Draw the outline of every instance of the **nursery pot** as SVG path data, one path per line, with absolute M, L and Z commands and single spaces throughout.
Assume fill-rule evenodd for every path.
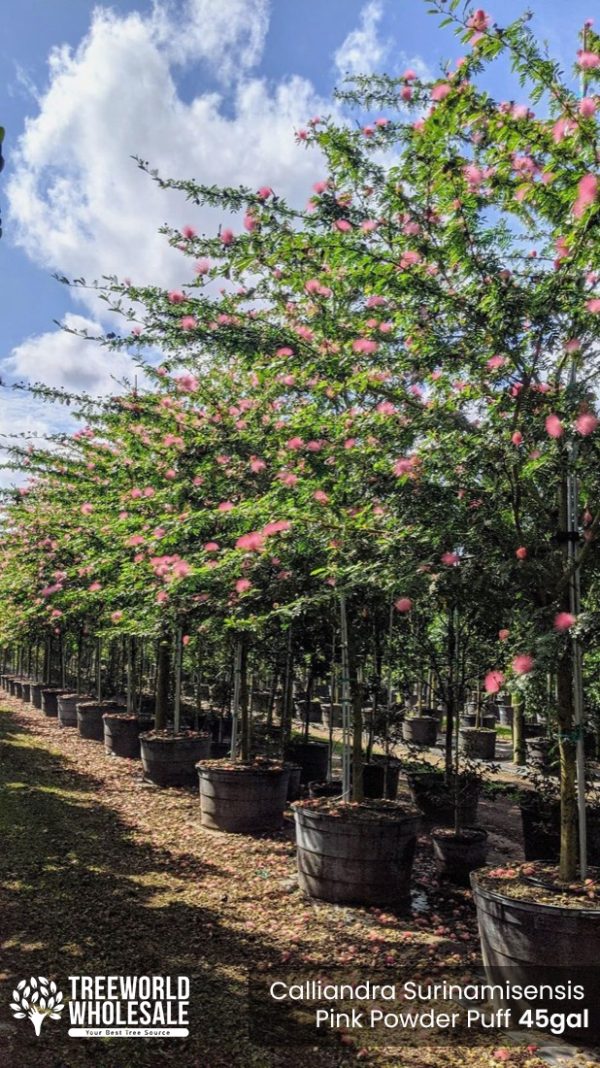
M 11 694 L 18 698 L 18 699 L 22 699 L 23 678 L 15 678 L 12 683 Z
M 487 760 L 494 760 L 495 754 L 496 734 L 495 730 L 484 728 L 468 727 L 459 729 L 460 745 L 460 750 L 465 757 L 474 759 Z
M 112 701 L 100 702 L 91 700 L 77 703 L 77 723 L 80 736 L 90 740 L 104 741 L 104 725 L 103 716 L 105 712 L 112 710 L 116 712 L 126 712 L 125 708 Z
M 557 742 L 547 737 L 542 736 L 531 738 L 526 740 L 525 746 L 527 763 L 532 764 L 544 771 L 558 771 L 559 760 Z
M 407 780 L 412 798 L 418 809 L 426 819 L 439 825 L 453 826 L 455 821 L 455 800 L 454 779 L 447 783 L 443 773 L 434 771 L 407 772 Z M 476 776 L 463 775 L 459 778 L 458 801 L 459 817 L 462 826 L 476 826 L 478 803 L 482 785 L 481 780 Z
M 469 877 L 471 872 L 485 865 L 488 847 L 488 835 L 485 829 L 464 827 L 458 835 L 452 831 L 440 829 L 432 831 L 432 839 L 434 859 L 439 876 L 461 886 L 469 886 Z
M 77 707 L 80 703 L 94 700 L 90 696 L 67 692 L 60 692 L 57 697 L 58 721 L 61 727 L 78 727 L 77 711 Z
M 325 724 L 333 729 L 337 729 L 342 727 L 342 716 L 343 716 L 341 704 L 334 703 L 323 708 L 323 715 Z
M 600 957 L 600 907 L 593 907 L 592 903 L 583 908 L 554 905 L 536 900 L 519 900 L 502 892 L 500 880 L 494 880 L 493 887 L 485 883 L 485 872 L 473 872 L 470 878 L 477 914 L 482 954 L 487 983 L 504 987 L 508 977 L 513 985 L 524 986 L 546 984 L 550 986 L 570 980 L 584 985 L 586 995 L 584 1001 L 561 1003 L 561 1011 L 578 1014 L 585 1005 L 590 1008 L 589 1028 L 582 1033 L 577 1026 L 567 1027 L 561 1037 L 566 1035 L 579 1041 L 596 1042 L 600 1039 L 600 1020 L 595 1010 L 600 996 L 598 961 Z M 555 999 L 549 1002 L 542 996 L 534 1001 L 513 999 L 513 1020 L 528 1009 L 543 1007 L 551 1013 L 559 1008 Z M 505 1008 L 508 1003 L 504 1000 L 494 1007 Z
M 281 825 L 286 804 L 290 772 L 289 765 L 260 766 L 237 764 L 224 761 L 221 768 L 216 761 L 199 762 L 197 769 L 200 784 L 201 824 L 205 828 L 233 833 L 251 834 L 277 830 Z
M 560 852 L 560 801 L 547 801 L 532 791 L 521 798 L 520 805 L 525 859 L 528 861 L 541 860 L 553 861 L 558 859 Z
M 136 759 L 140 757 L 140 745 L 139 736 L 142 731 L 148 731 L 151 726 L 151 719 L 140 719 L 134 715 L 115 711 L 105 711 L 102 717 L 103 723 L 103 735 L 106 754 L 124 758 Z
M 322 723 L 323 719 L 323 714 L 320 701 L 315 699 L 316 700 L 311 701 L 308 711 L 308 719 L 309 723 Z M 306 709 L 304 705 L 301 709 L 300 718 L 306 723 Z
M 30 685 L 30 702 L 38 711 L 42 706 L 42 696 L 43 683 L 32 683 Z
M 301 790 L 301 775 L 302 769 L 300 765 L 289 763 L 287 765 L 289 772 L 287 795 L 287 801 L 290 802 L 297 800 L 300 796 Z M 214 756 L 214 746 L 212 751 Z
M 430 746 L 435 745 L 437 738 L 438 720 L 432 716 L 419 716 L 405 719 L 402 725 L 402 736 L 405 743 L 423 746 Z
M 31 699 L 31 680 L 23 680 L 21 684 L 21 698 L 24 702 L 29 703 Z
M 332 797 L 340 797 L 343 790 L 343 785 L 342 780 L 332 779 L 333 780 L 318 782 L 310 782 L 308 785 L 309 798 Z
M 58 714 L 58 697 L 65 692 L 58 688 L 47 688 L 43 687 L 41 693 L 41 707 L 44 714 L 48 717 L 56 717 Z
M 326 778 L 328 763 L 328 747 L 326 743 L 316 742 L 292 742 L 284 749 L 284 760 L 301 766 L 301 783 L 306 784 L 312 781 L 320 781 Z
M 296 824 L 298 873 L 301 889 L 312 897 L 341 904 L 382 905 L 392 907 L 405 904 L 410 892 L 410 881 L 420 820 L 417 813 L 392 802 L 368 801 L 351 807 L 323 799 L 310 808 L 300 801 L 293 806 Z
M 209 757 L 211 741 L 209 733 L 182 732 L 175 735 L 172 731 L 154 731 L 139 734 L 141 758 L 145 777 L 162 787 L 192 785 L 196 782 L 196 765 L 198 761 Z
M 512 727 L 514 714 L 512 706 L 501 703 L 498 706 L 500 724 L 504 726 L 508 726 Z
M 17 677 L 9 677 L 8 682 L 8 691 L 11 696 L 16 696 Z
M 373 758 L 373 765 L 381 767 L 383 771 L 382 790 L 385 791 L 381 794 L 389 800 L 395 800 L 397 796 L 399 778 L 401 767 L 400 762 L 394 759 L 388 759 L 384 756 L 376 755 Z M 365 781 L 365 765 L 363 768 L 363 786 Z

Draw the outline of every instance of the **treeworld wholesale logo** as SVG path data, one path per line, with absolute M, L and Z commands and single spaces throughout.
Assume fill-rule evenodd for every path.
M 14 1017 L 18 1019 L 28 1018 L 31 1022 L 38 1037 L 43 1023 L 47 1016 L 58 1021 L 64 1008 L 63 996 L 53 981 L 49 981 L 44 977 L 39 976 L 21 980 L 13 991 L 12 996 L 11 1009 Z
M 42 977 L 21 980 L 13 991 L 10 1008 L 15 1018 L 30 1020 L 38 1037 L 45 1017 L 58 1020 L 66 1006 L 70 1025 L 68 1036 L 77 1038 L 130 1037 L 173 1037 L 184 1038 L 188 1036 L 190 984 L 188 977 L 149 976 L 69 976 L 70 994 L 66 1003 L 55 982 Z

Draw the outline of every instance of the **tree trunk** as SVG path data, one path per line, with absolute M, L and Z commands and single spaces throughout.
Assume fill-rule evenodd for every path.
M 162 730 L 166 728 L 168 709 L 171 652 L 168 638 L 164 638 L 159 641 L 158 648 L 156 682 L 155 711 L 155 730 Z
M 248 692 L 247 665 L 248 661 L 246 640 L 242 639 L 241 671 L 240 686 L 241 737 L 241 759 L 243 763 L 249 762 L 250 756 L 250 718 Z
M 577 867 L 577 804 L 576 781 L 576 746 L 573 729 L 573 704 L 571 652 L 569 648 L 558 663 L 557 682 L 560 766 L 561 812 L 561 830 L 560 875 L 561 879 L 569 882 L 575 880 Z
M 520 694 L 513 694 L 513 700 L 512 704 L 513 714 L 513 764 L 521 766 L 525 765 L 526 761 L 525 736 L 524 723 L 524 708 L 521 696 Z

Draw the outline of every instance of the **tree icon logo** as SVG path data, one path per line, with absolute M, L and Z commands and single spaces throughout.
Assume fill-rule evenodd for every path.
M 64 1007 L 63 996 L 54 982 L 40 976 L 20 981 L 12 994 L 12 1001 L 10 1007 L 14 1017 L 19 1019 L 28 1018 L 31 1022 L 38 1037 L 44 1020 L 48 1015 L 51 1019 L 60 1019 Z

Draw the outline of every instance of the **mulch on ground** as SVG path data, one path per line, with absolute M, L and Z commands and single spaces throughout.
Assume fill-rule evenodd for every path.
M 421 837 L 415 867 L 413 908 L 405 915 L 360 908 L 343 908 L 305 899 L 296 885 L 292 818 L 279 834 L 255 838 L 216 834 L 200 829 L 198 793 L 183 789 L 161 790 L 143 782 L 140 762 L 107 757 L 101 744 L 81 739 L 76 732 L 9 697 L 3 699 L 0 717 L 1 842 L 0 869 L 1 964 L 0 1063 L 4 1068 L 131 1068 L 177 1064 L 183 1068 L 300 1068 L 305 1065 L 327 1068 L 360 1062 L 392 1068 L 447 1068 L 461 1064 L 484 1068 L 502 1061 L 531 1068 L 543 1064 L 525 1044 L 508 1048 L 492 1034 L 485 1048 L 372 1049 L 360 1035 L 335 1036 L 330 1046 L 267 1049 L 249 1025 L 248 982 L 284 970 L 294 979 L 310 973 L 387 977 L 387 982 L 435 978 L 454 965 L 464 979 L 480 964 L 475 917 L 469 891 L 439 889 L 427 837 Z M 38 1040 L 29 1021 L 13 1019 L 9 1011 L 10 992 L 18 979 L 41 975 L 55 979 L 68 992 L 68 975 L 154 975 L 189 975 L 192 986 L 190 1038 L 183 1040 L 69 1040 L 66 1021 L 46 1022 Z M 483 824 L 492 828 L 494 855 L 520 857 L 515 811 L 500 819 L 498 804 L 484 802 Z

